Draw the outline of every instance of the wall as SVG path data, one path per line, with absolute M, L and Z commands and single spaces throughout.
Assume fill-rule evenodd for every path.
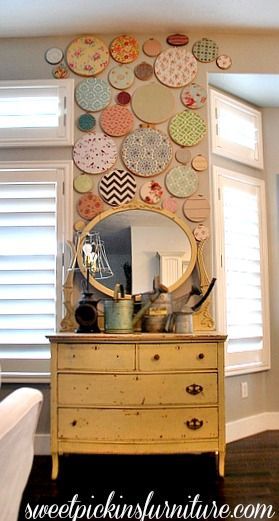
M 182 252 L 186 250 L 184 231 L 175 226 L 166 226 L 165 228 L 153 226 L 133 226 L 131 230 L 132 246 L 132 272 L 133 274 L 132 281 L 133 294 L 152 291 L 154 275 L 160 275 L 160 268 L 159 253 L 165 253 Z M 163 279 L 162 283 L 168 285 Z M 188 255 L 186 260 L 190 261 Z
M 227 420 L 231 421 L 265 411 L 279 411 L 279 404 L 274 391 L 279 373 L 279 357 L 276 342 L 278 335 L 278 280 L 276 270 L 278 263 L 278 220 L 276 208 L 278 195 L 278 185 L 275 178 L 278 173 L 278 147 L 275 139 L 278 134 L 277 115 L 271 111 L 266 110 L 264 115 L 268 118 L 265 123 L 265 130 L 267 137 L 265 142 L 266 160 L 266 169 L 264 173 L 266 177 L 268 187 L 267 194 L 268 198 L 267 205 L 270 219 L 269 226 L 270 252 L 271 310 L 272 369 L 268 372 L 245 376 L 249 386 L 249 398 L 245 400 L 240 400 L 240 385 L 241 377 L 232 377 L 227 379 L 226 386 L 226 412 Z M 220 52 L 231 55 L 233 66 L 228 72 L 239 73 L 246 72 L 279 74 L 279 39 L 278 35 L 233 34 L 213 34 L 205 30 L 201 33 L 187 33 L 190 39 L 190 45 L 202 37 L 212 38 L 219 44 Z M 49 47 L 56 46 L 65 49 L 72 37 L 55 37 L 51 38 L 5 39 L 0 40 L 0 80 L 7 80 L 45 78 L 51 78 L 51 66 L 44 61 L 44 53 Z M 51 159 L 71 159 L 71 149 L 60 149 L 50 150 L 46 149 L 35 149 L 1 150 L 0 156 L 2 161 L 8 160 Z M 41 432 L 48 432 L 49 427 L 48 418 L 49 413 L 48 388 L 43 387 L 45 394 L 44 412 L 41 419 L 40 428 Z M 199 68 L 198 82 L 205 85 L 207 80 L 207 72 L 218 72 L 215 62 L 207 65 L 202 64 Z M 204 139 L 198 147 L 193 147 L 192 156 L 199 152 L 208 156 L 208 140 Z M 203 193 L 209 195 L 208 174 L 202 174 L 200 188 Z M 157 34 L 139 35 L 140 43 L 153 36 L 161 40 L 165 47 L 165 35 Z M 211 255 L 210 242 L 205 249 L 209 272 L 211 272 Z M 13 388 L 4 384 L 1 389 L 2 395 Z M 106 35 L 102 38 L 109 43 L 115 35 Z M 206 118 L 206 108 L 201 112 Z M 81 77 L 77 77 L 75 81 L 80 81 Z M 143 54 L 142 59 L 148 60 Z M 76 132 L 76 139 L 80 134 Z M 181 105 L 179 110 L 184 110 Z
M 278 139 L 279 117 L 279 108 L 267 108 L 263 110 L 264 136 L 264 150 L 266 159 L 265 164 L 265 171 L 267 198 L 267 215 L 269 239 L 269 266 L 270 288 L 270 305 L 271 327 L 271 370 L 266 373 L 266 395 L 267 399 L 266 408 L 269 411 L 279 410 L 278 376 L 279 360 L 278 337 L 279 339 L 279 324 L 278 320 L 279 312 L 279 279 L 278 275 L 279 257 L 279 160 Z

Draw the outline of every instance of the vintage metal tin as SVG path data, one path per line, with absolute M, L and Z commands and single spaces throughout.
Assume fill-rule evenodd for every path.
M 133 331 L 132 319 L 133 317 L 133 301 L 126 299 L 122 299 L 118 300 L 104 300 L 104 316 L 105 320 L 104 324 L 105 332 L 108 333 L 115 333 L 119 334 L 132 333 Z

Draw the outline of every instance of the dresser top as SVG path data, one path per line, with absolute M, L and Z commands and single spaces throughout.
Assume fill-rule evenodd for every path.
M 78 333 L 71 332 L 67 333 L 57 333 L 46 337 L 52 342 L 75 343 L 102 342 L 117 342 L 121 343 L 142 342 L 150 343 L 155 342 L 161 342 L 165 343 L 169 342 L 184 341 L 191 343 L 200 342 L 222 342 L 226 340 L 226 336 L 215 332 L 196 332 L 193 334 L 160 333 L 135 333 L 121 334 L 99 333 Z

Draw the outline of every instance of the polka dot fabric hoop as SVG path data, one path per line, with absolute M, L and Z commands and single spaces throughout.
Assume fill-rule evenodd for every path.
M 215 60 L 218 56 L 219 50 L 218 51 L 218 46 L 215 41 L 206 38 L 202 38 L 202 39 L 196 42 L 193 46 L 192 50 L 193 54 L 198 61 L 204 63 L 209 63 Z
M 75 143 L 73 151 L 73 158 L 76 165 L 79 169 L 87 173 L 94 174 L 103 173 L 113 166 L 117 158 L 117 148 L 115 142 L 109 137 L 102 133 L 89 133 L 91 134 L 86 134 Z
M 88 193 L 80 197 L 80 198 L 77 205 L 77 210 L 79 214 L 83 219 L 90 220 L 94 218 L 97 215 L 102 212 L 104 207 L 103 202 L 99 196 L 92 193 Z
M 132 69 L 125 65 L 119 65 L 112 68 L 109 73 L 108 78 L 109 81 L 112 86 L 117 89 L 122 90 L 129 88 L 134 82 L 135 78 L 134 73 Z
M 100 124 L 105 133 L 109 134 L 108 135 L 117 137 L 125 135 L 131 131 L 134 122 L 132 113 L 127 108 L 120 105 L 114 105 L 106 108 L 101 114 L 100 120 Z
M 165 182 L 168 190 L 171 194 L 177 197 L 188 197 L 197 191 L 199 182 L 198 177 L 191 167 L 183 166 L 173 167 L 166 176 Z

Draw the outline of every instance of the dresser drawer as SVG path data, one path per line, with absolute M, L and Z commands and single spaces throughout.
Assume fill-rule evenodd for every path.
M 138 357 L 139 369 L 143 371 L 171 371 L 184 370 L 207 369 L 217 369 L 217 344 L 213 343 L 197 343 L 195 344 L 168 344 L 164 345 L 160 344 L 148 344 L 140 345 L 138 351 Z
M 174 375 L 170 374 L 138 375 L 119 375 L 73 374 L 58 374 L 58 399 L 59 405 L 90 406 L 99 405 L 129 405 L 141 406 L 154 405 L 184 405 L 217 404 L 217 373 L 180 374 Z
M 58 438 L 66 440 L 113 442 L 134 442 L 184 440 L 197 440 L 217 438 L 218 434 L 218 408 L 191 408 L 185 409 L 181 408 L 173 409 L 113 409 L 61 408 L 58 412 Z
M 135 369 L 135 348 L 134 344 L 127 345 L 115 344 L 93 344 L 58 344 L 58 369 L 88 370 L 105 372 L 114 371 L 126 371 Z

